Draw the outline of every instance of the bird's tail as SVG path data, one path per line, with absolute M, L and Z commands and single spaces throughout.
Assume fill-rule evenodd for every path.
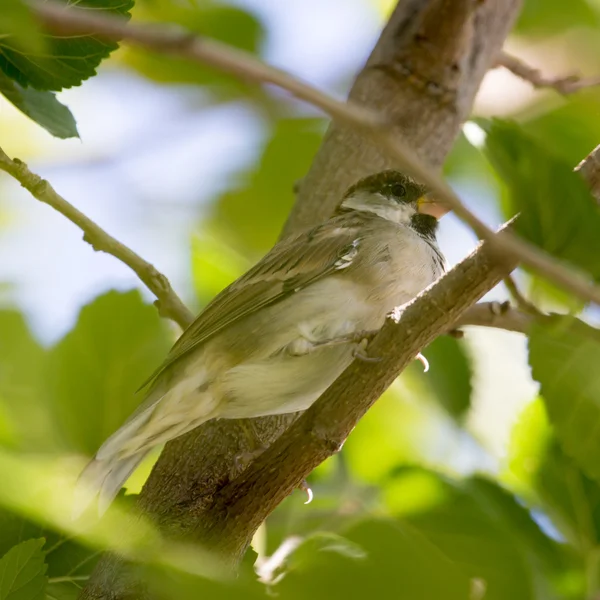
M 148 453 L 148 449 L 137 454 L 121 458 L 114 456 L 104 459 L 95 458 L 90 461 L 81 474 L 76 486 L 73 514 L 73 519 L 77 519 L 97 497 L 97 507 L 99 516 L 105 513 L 125 482 Z
M 73 514 L 74 519 L 78 518 L 97 497 L 98 515 L 104 514 L 125 482 L 152 448 L 151 444 L 146 444 L 142 432 L 152 413 L 153 405 L 138 411 L 118 430 L 108 438 L 80 475 L 76 485 Z

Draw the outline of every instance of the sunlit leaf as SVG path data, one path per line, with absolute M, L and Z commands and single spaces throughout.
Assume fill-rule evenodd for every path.
M 82 309 L 76 327 L 51 351 L 48 378 L 50 382 L 49 389 L 60 430 L 70 447 L 90 453 L 94 452 L 109 434 L 116 430 L 142 399 L 135 391 L 166 355 L 169 343 L 165 330 L 154 307 L 143 303 L 137 290 L 125 293 L 111 292 L 104 294 Z
M 195 290 L 202 304 L 204 305 L 252 266 L 250 261 L 225 242 L 223 234 L 219 236 L 205 233 L 194 237 L 192 241 L 192 273 Z
M 548 35 L 560 33 L 574 27 L 598 27 L 599 23 L 598 11 L 593 8 L 593 3 L 588 0 L 574 0 L 569 3 L 569 10 L 565 10 L 565 3 L 561 0 L 527 0 L 525 1 L 515 28 L 519 34 L 528 35 Z
M 23 87 L 30 87 L 44 91 L 56 91 L 78 85 L 86 79 L 94 75 L 100 62 L 118 47 L 117 43 L 92 35 L 66 36 L 44 35 L 45 47 L 42 51 L 30 50 L 25 54 L 11 37 L 0 38 L 0 70 Z M 98 14 L 107 13 L 127 18 L 135 0 L 80 0 L 75 4 L 80 8 L 93 9 Z
M 42 549 L 45 539 L 35 539 L 23 542 L 15 546 L 0 559 L 0 600 L 44 600 L 47 580 L 45 573 L 47 568 L 44 562 L 45 555 Z
M 24 88 L 0 71 L 0 93 L 18 109 L 54 136 L 62 139 L 79 136 L 75 120 L 69 109 L 58 101 L 53 92 Z
M 495 120 L 485 126 L 487 132 L 485 152 L 508 188 L 506 212 L 511 216 L 520 211 L 520 216 L 515 226 L 519 233 L 551 254 L 570 263 L 579 268 L 585 270 L 596 279 L 600 279 L 600 235 L 600 208 L 580 175 L 573 172 L 573 166 L 552 152 L 551 148 L 542 146 L 524 133 L 516 124 Z
M 393 386 L 384 394 L 359 423 L 344 445 L 343 451 L 353 476 L 360 480 L 371 483 L 380 482 L 390 474 L 398 465 L 417 462 L 424 454 L 423 446 L 427 443 L 431 429 L 431 411 L 427 412 L 427 406 L 417 406 L 403 399 L 397 386 Z

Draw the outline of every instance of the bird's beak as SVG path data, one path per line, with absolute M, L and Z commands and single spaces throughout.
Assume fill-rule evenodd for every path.
M 419 213 L 429 215 L 439 219 L 447 213 L 449 212 L 449 208 L 433 199 L 429 195 L 425 194 L 417 200 L 417 209 Z

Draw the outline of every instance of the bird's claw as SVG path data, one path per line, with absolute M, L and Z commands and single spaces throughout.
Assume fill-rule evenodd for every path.
M 419 352 L 415 358 L 423 365 L 424 373 L 428 372 L 430 367 L 429 362 L 425 356 L 421 353 Z
M 311 503 L 314 497 L 313 491 L 312 490 L 309 486 L 307 481 L 303 480 L 299 486 L 297 488 L 303 491 L 307 494 L 307 500 L 303 503 L 306 505 Z

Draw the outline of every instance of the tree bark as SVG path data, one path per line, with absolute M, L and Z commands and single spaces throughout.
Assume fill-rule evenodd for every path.
M 520 7 L 521 0 L 401 0 L 350 93 L 350 98 L 382 113 L 393 128 L 432 168 L 439 169 L 471 110 L 474 96 L 487 69 L 493 65 Z M 321 399 L 288 433 L 241 474 L 234 468 L 234 458 L 261 445 L 270 446 L 295 419 L 294 415 L 250 420 L 255 440 L 238 421 L 210 422 L 166 446 L 139 498 L 140 508 L 151 515 L 164 532 L 213 546 L 234 566 L 247 547 L 257 526 L 318 462 L 333 452 L 340 439 L 336 438 L 332 445 L 314 433 L 314 427 L 304 422 L 313 409 L 322 406 Z M 346 188 L 363 175 L 393 166 L 381 152 L 358 133 L 334 125 L 330 128 L 310 170 L 300 187 L 299 197 L 284 230 L 284 235 L 323 220 L 331 214 Z M 346 373 L 324 395 L 357 399 L 363 413 L 405 365 L 405 357 L 444 330 L 439 318 L 428 325 L 424 317 L 414 314 L 401 344 L 391 344 L 388 326 L 375 341 L 374 352 L 385 350 L 386 360 L 376 386 L 362 371 L 370 365 L 351 365 L 361 372 L 354 387 Z M 515 266 L 486 250 L 474 263 L 485 268 L 473 270 L 465 260 L 467 279 L 452 280 L 454 294 L 439 292 L 430 300 L 432 309 L 445 297 L 451 317 L 457 317 Z M 124 574 L 126 567 L 118 556 L 108 555 L 101 560 L 81 598 L 121 600 L 143 597 L 143 589 Z M 293 462 L 297 445 L 312 449 L 310 462 Z M 281 468 L 286 463 L 285 478 L 273 477 Z M 472 291 L 461 295 L 461 286 Z

